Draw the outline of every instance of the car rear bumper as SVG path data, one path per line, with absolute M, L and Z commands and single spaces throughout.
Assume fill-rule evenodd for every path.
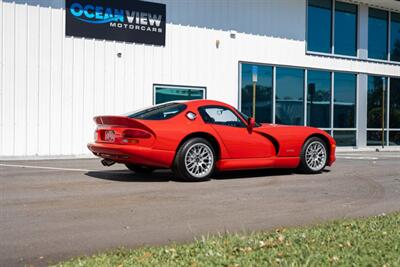
M 171 168 L 173 160 L 175 155 L 174 151 L 158 150 L 146 147 L 141 147 L 133 145 L 121 145 L 113 144 L 93 143 L 89 143 L 87 146 L 90 151 L 95 155 L 102 158 L 114 160 L 115 162 L 122 163 L 129 163 L 162 168 Z

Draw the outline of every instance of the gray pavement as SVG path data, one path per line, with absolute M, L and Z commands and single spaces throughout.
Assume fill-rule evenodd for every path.
M 316 223 L 337 218 L 366 216 L 392 212 L 400 210 L 400 152 L 339 153 L 337 163 L 320 175 L 302 175 L 283 170 L 270 170 L 220 173 L 211 182 L 195 183 L 176 182 L 171 172 L 160 171 L 150 175 L 133 174 L 121 165 L 108 168 L 101 166 L 99 160 L 89 159 L 69 160 L 13 161 L 0 161 L 0 266 L 23 266 L 29 264 L 40 266 L 79 255 L 89 254 L 121 246 L 129 247 L 190 241 L 195 237 L 210 233 L 259 230 Z

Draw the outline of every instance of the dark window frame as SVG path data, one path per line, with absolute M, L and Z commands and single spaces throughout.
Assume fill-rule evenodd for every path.
M 310 34 L 309 27 L 309 16 L 310 0 L 307 0 L 306 3 L 306 36 L 305 34 L 306 50 L 308 52 L 326 54 L 333 54 L 333 48 L 334 40 L 333 36 L 334 24 L 334 4 L 335 0 L 328 0 L 331 2 L 330 5 L 330 24 L 329 35 L 330 47 L 329 52 L 325 52 L 310 50 L 309 47 L 309 32 Z
M 355 3 L 344 2 L 340 1 L 334 1 L 334 8 L 332 11 L 334 19 L 333 17 L 333 23 L 334 23 L 332 32 L 333 38 L 332 44 L 333 48 L 332 52 L 334 55 L 352 57 L 358 57 L 359 44 L 359 40 L 358 36 L 359 32 L 359 5 Z M 336 2 L 339 2 L 348 5 L 354 5 L 356 9 L 355 18 L 356 16 L 355 29 L 356 29 L 354 38 L 355 40 L 355 55 L 348 55 L 340 53 L 337 53 L 335 40 L 336 42 Z
M 391 18 L 391 12 L 387 10 L 377 8 L 373 7 L 368 7 L 368 48 L 367 46 L 368 52 L 368 59 L 374 60 L 385 61 L 389 61 L 390 55 L 390 48 L 391 50 L 390 43 L 390 25 L 391 21 L 390 16 Z M 369 51 L 370 53 L 370 44 L 369 40 L 370 36 L 370 19 L 371 17 L 370 12 L 371 10 L 375 10 L 375 11 L 387 13 L 386 14 L 386 56 L 384 59 L 376 58 L 371 57 Z
M 168 84 L 154 83 L 152 87 L 152 104 L 155 105 L 156 105 L 156 95 L 157 87 L 164 87 L 173 89 L 174 88 L 181 89 L 183 90 L 188 89 L 203 90 L 203 98 L 201 99 L 207 99 L 207 87 L 205 86 L 184 85 L 170 84 Z
M 356 73 L 350 73 L 346 72 L 334 71 L 333 74 L 333 85 L 334 83 L 333 92 L 333 99 L 332 103 L 333 107 L 332 112 L 333 110 L 333 123 L 332 128 L 337 130 L 346 129 L 355 129 L 357 128 L 358 120 L 358 100 L 359 102 L 358 95 L 358 78 L 357 80 L 358 74 Z M 337 115 L 335 112 L 335 107 L 336 86 L 336 81 L 337 77 L 336 76 L 337 74 L 354 75 L 355 77 L 355 89 L 354 87 L 355 92 L 354 99 L 355 97 L 354 104 L 354 123 L 354 127 L 335 127 L 335 115 Z
M 327 55 L 336 57 L 355 58 L 359 58 L 359 42 L 358 38 L 359 32 L 359 25 L 358 21 L 359 17 L 359 3 L 351 3 L 344 1 L 335 0 L 331 0 L 331 15 L 330 26 L 331 24 L 330 31 L 330 43 L 331 47 L 330 48 L 330 52 L 324 52 L 314 51 L 309 49 L 309 37 L 308 39 L 309 31 L 309 16 L 308 12 L 309 6 L 309 1 L 311 0 L 306 0 L 306 14 L 305 25 L 306 29 L 305 40 L 306 54 L 316 54 Z M 335 23 L 336 7 L 335 9 L 336 2 L 339 2 L 356 6 L 357 11 L 356 12 L 356 31 L 355 35 L 356 47 L 356 51 L 355 56 L 336 53 L 335 48 Z
M 393 21 L 398 20 L 399 20 L 399 21 L 396 21 L 396 23 L 400 23 L 400 17 L 400 12 L 390 12 L 389 15 L 388 21 L 389 27 L 388 34 L 389 42 L 388 40 L 389 58 L 389 62 L 395 62 L 400 64 L 400 56 L 398 59 L 394 60 L 393 60 L 392 56 L 393 48 L 392 46 L 393 42 L 392 29 L 393 29 L 392 25 Z M 399 41 L 400 43 L 400 39 L 396 39 Z M 390 29 L 390 33 L 389 31 Z M 400 50 L 400 47 L 399 48 Z

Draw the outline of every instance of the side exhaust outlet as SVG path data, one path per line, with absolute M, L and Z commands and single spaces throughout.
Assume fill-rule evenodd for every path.
M 114 165 L 116 162 L 112 160 L 108 159 L 105 159 L 101 160 L 102 165 L 108 167 Z

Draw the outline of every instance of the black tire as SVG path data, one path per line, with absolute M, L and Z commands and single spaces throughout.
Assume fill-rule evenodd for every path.
M 174 173 L 178 179 L 184 181 L 193 182 L 208 181 L 212 175 L 215 169 L 216 159 L 216 154 L 214 149 L 210 143 L 206 139 L 202 138 L 193 138 L 186 141 L 178 150 L 175 157 L 173 168 Z M 188 155 L 189 158 L 189 150 L 193 151 L 196 146 L 203 148 L 205 152 L 212 160 L 203 161 L 201 158 L 199 163 L 206 171 L 196 176 L 192 174 L 193 170 L 189 171 L 190 167 L 190 163 L 188 163 L 189 167 L 185 163 L 185 159 Z
M 326 166 L 328 159 L 328 151 L 326 143 L 320 138 L 316 137 L 310 137 L 305 143 L 302 148 L 302 150 L 300 156 L 300 163 L 298 169 L 301 173 L 312 174 L 321 173 L 324 169 Z M 307 156 L 307 152 L 309 149 L 312 150 L 312 145 L 316 146 L 321 150 L 324 155 L 324 160 L 318 161 L 315 159 L 310 158 L 310 157 L 314 157 L 312 153 Z M 317 166 L 313 166 L 314 162 Z M 319 155 L 315 156 L 319 158 Z M 309 163 L 306 162 L 308 161 Z M 320 162 L 319 164 L 317 163 Z
M 143 174 L 148 174 L 154 171 L 154 168 L 143 166 L 132 164 L 125 164 L 128 169 L 136 173 Z

